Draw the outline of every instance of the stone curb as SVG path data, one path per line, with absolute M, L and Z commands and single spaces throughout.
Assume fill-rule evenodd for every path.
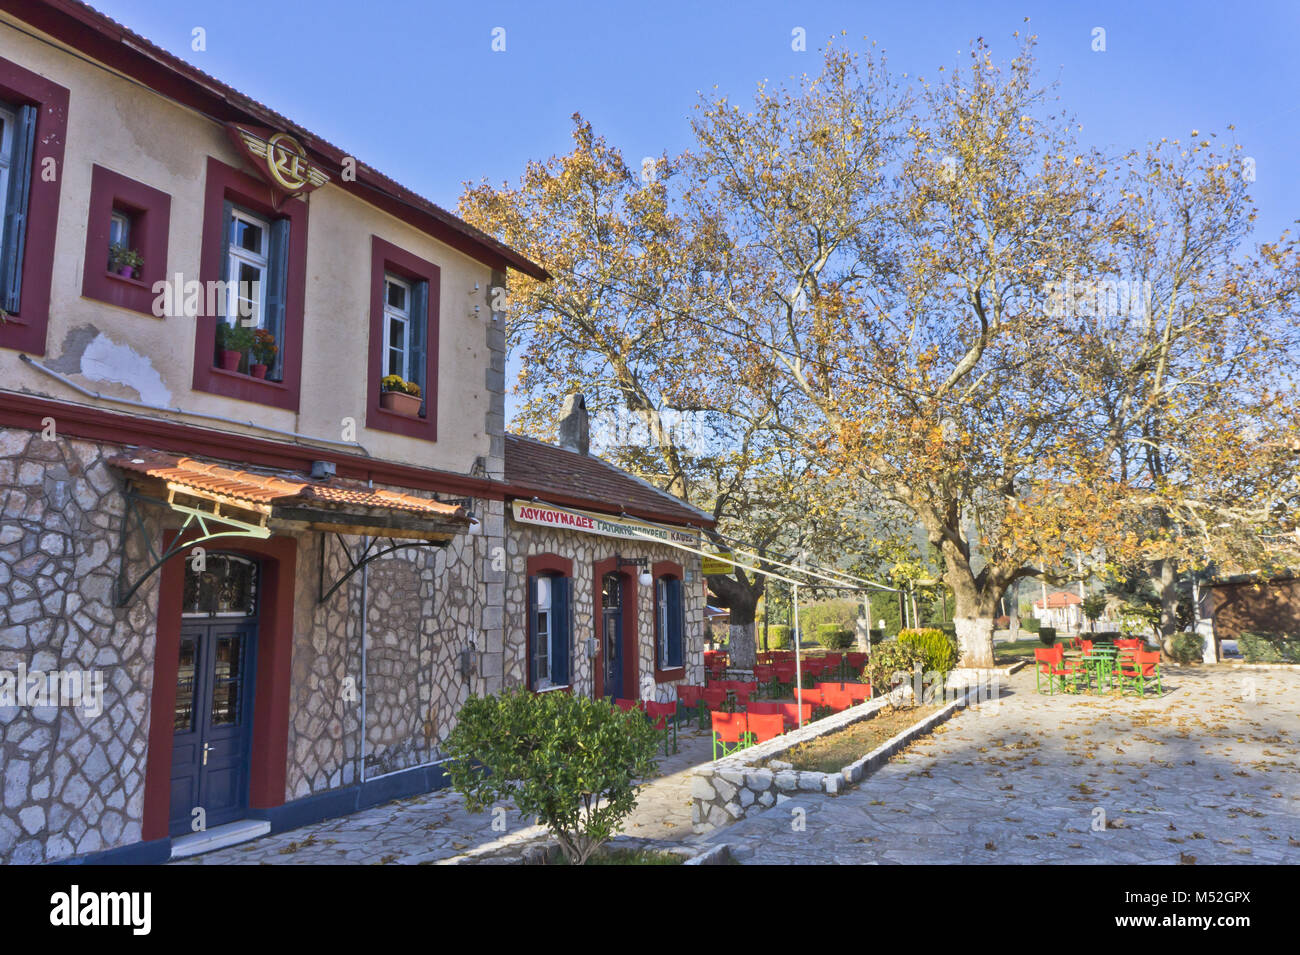
M 904 746 L 912 740 L 928 732 L 935 726 L 949 719 L 957 710 L 965 708 L 969 702 L 965 695 L 952 701 L 937 712 L 901 732 L 865 756 L 843 768 L 839 774 L 845 782 L 850 784 L 858 782 L 875 771 Z M 827 789 L 827 793 L 838 791 L 838 782 L 836 790 Z
M 725 843 L 721 843 L 697 855 L 682 864 L 687 866 L 698 865 L 727 865 L 731 860 L 731 854 L 730 847 Z

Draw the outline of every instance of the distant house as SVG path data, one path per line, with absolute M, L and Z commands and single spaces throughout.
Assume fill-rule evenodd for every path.
M 1041 627 L 1050 627 L 1058 630 L 1079 631 L 1083 629 L 1082 598 L 1077 594 L 1064 591 L 1058 591 L 1048 594 L 1045 601 L 1041 599 L 1034 602 L 1034 615 L 1039 621 Z

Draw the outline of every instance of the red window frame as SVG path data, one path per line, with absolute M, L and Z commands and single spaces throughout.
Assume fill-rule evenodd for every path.
M 657 683 L 671 682 L 685 679 L 686 635 L 684 622 L 682 635 L 683 645 L 683 666 L 666 669 L 659 669 L 660 653 L 659 610 L 658 582 L 661 577 L 674 578 L 683 582 L 683 617 L 685 613 L 685 600 L 684 573 L 681 564 L 671 561 L 658 561 L 652 565 L 652 581 L 654 610 L 653 621 L 655 678 Z
M 0 328 L 0 346 L 44 356 L 50 311 L 55 245 L 61 184 L 65 174 L 64 158 L 69 100 L 69 90 L 7 59 L 0 58 L 0 97 L 17 105 L 34 105 L 38 108 L 22 268 L 22 290 L 19 312 L 9 314 Z M 47 178 L 45 172 L 52 159 L 54 175 Z
M 533 577 L 546 574 L 573 579 L 573 561 L 553 553 L 545 553 L 531 556 L 526 559 L 525 577 L 525 600 L 524 623 L 525 647 L 525 681 L 528 689 L 537 692 L 537 688 L 533 684 L 531 663 L 533 650 L 533 623 L 528 617 L 528 607 L 531 603 L 532 598 L 527 589 Z M 550 687 L 541 692 L 552 692 L 570 689 L 574 683 L 572 633 L 570 635 L 569 682 L 561 686 Z M 572 606 L 568 611 L 572 615 Z
M 366 422 L 367 428 L 433 441 L 437 440 L 440 267 L 372 234 L 371 293 L 371 308 L 369 335 Z M 424 418 L 413 417 L 382 408 L 380 404 L 380 385 L 383 377 L 384 277 L 387 272 L 414 282 L 426 282 L 428 293 L 424 388 L 426 414 Z
M 202 243 L 199 278 L 205 290 L 196 329 L 193 389 L 292 411 L 299 409 L 304 330 L 308 204 L 298 199 L 286 199 L 277 207 L 279 197 L 269 185 L 209 156 L 206 175 Z M 284 218 L 290 219 L 287 280 L 283 341 L 279 342 L 283 380 L 278 382 L 224 370 L 214 364 L 216 317 L 203 314 L 208 283 L 222 280 L 223 208 L 227 200 L 271 219 Z
M 166 280 L 170 209 L 170 196 L 166 193 L 96 164 L 93 168 L 83 277 L 82 296 L 153 316 L 154 283 Z M 124 276 L 109 271 L 107 265 L 111 218 L 119 210 L 131 215 L 131 245 L 139 251 L 143 259 L 139 279 Z

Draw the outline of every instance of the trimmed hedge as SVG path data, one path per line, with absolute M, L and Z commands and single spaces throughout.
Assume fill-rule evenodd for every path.
M 825 624 L 818 627 L 817 634 L 817 641 L 828 650 L 843 650 L 853 645 L 854 639 L 853 632 L 834 624 Z
M 1171 641 L 1170 655 L 1177 663 L 1186 664 L 1202 660 L 1205 647 L 1205 640 L 1203 636 L 1192 632 L 1181 632 L 1174 635 Z
M 1054 645 L 1057 635 L 1055 628 L 1047 627 L 1040 627 L 1037 631 L 1040 640 L 1044 646 L 1049 647 Z
M 1021 619 L 1020 625 L 1022 629 L 1032 633 L 1038 633 L 1040 629 L 1040 624 L 1039 619 L 1031 616 Z
M 1247 663 L 1300 663 L 1300 635 L 1281 632 L 1243 632 L 1238 639 L 1238 647 Z
M 790 634 L 791 628 L 787 625 L 769 625 L 767 632 L 767 645 L 770 650 L 777 650 L 789 648 L 791 644 L 791 639 Z

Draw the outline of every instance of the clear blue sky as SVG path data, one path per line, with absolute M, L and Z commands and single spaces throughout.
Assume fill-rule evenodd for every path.
M 843 30 L 857 43 L 869 35 L 886 51 L 894 71 L 933 75 L 940 64 L 951 67 L 976 36 L 986 37 L 1000 60 L 1012 54 L 1011 31 L 1028 28 L 1039 35 L 1038 57 L 1043 79 L 1059 79 L 1062 102 L 1079 117 L 1088 142 L 1122 149 L 1156 139 L 1236 127 L 1244 154 L 1256 158 L 1260 235 L 1271 238 L 1300 216 L 1300 101 L 1294 56 L 1300 33 L 1300 3 L 992 2 L 982 3 L 720 2 L 600 3 L 385 0 L 275 4 L 256 0 L 94 0 L 93 5 L 156 43 L 299 122 L 418 192 L 453 209 L 463 180 L 516 180 L 526 160 L 568 150 L 571 113 L 580 111 L 630 159 L 679 151 L 689 143 L 688 117 L 699 92 L 717 86 L 734 100 L 747 99 L 760 79 L 776 82 L 800 72 L 817 72 L 824 38 Z M 791 29 L 807 30 L 809 52 L 791 51 Z M 206 29 L 207 51 L 191 51 L 192 28 Z M 1092 29 L 1106 29 L 1106 52 L 1092 52 Z M 506 30 L 506 51 L 492 52 L 492 30 Z

